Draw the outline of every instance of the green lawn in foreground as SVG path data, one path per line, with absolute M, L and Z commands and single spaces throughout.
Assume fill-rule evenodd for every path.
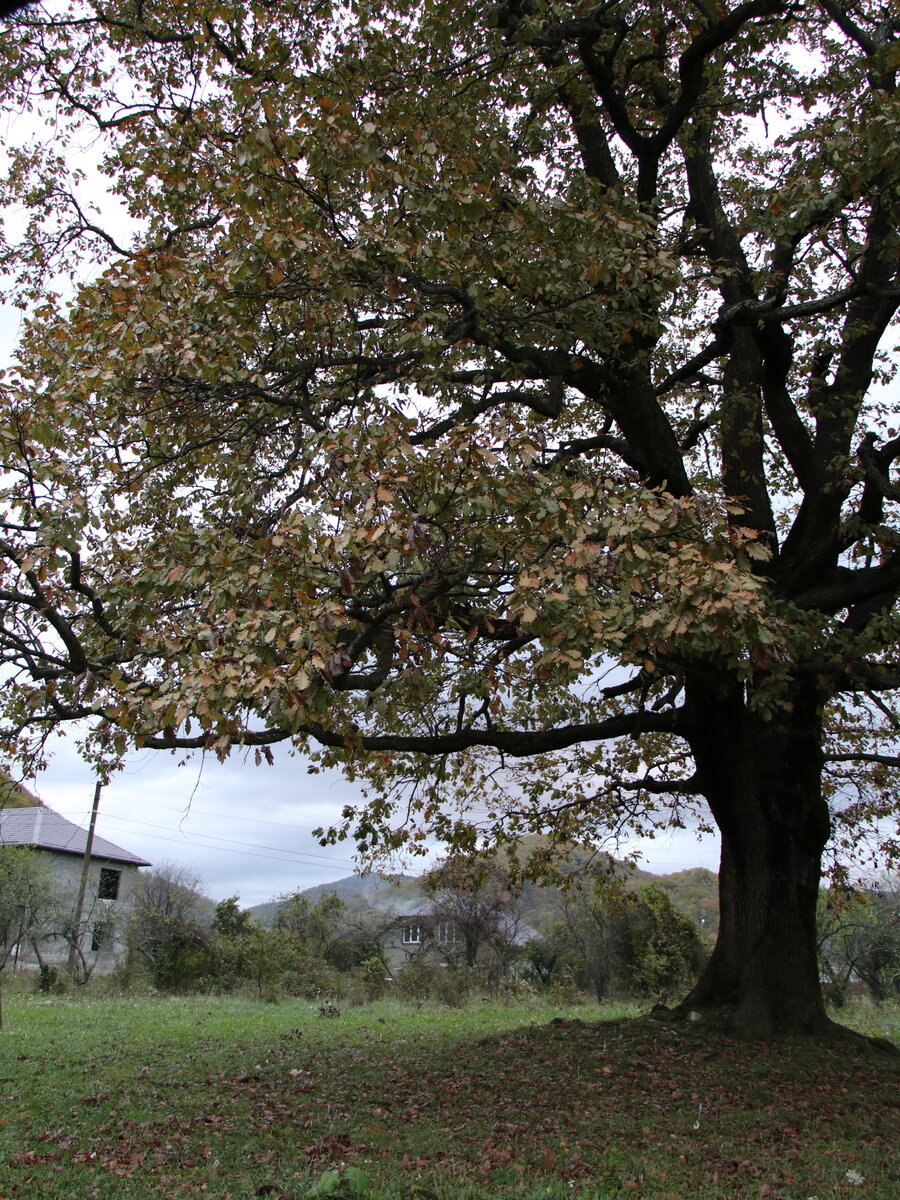
M 321 1018 L 317 1004 L 301 1001 L 267 1005 L 228 999 L 51 999 L 8 996 L 0 1042 L 0 1200 L 127 1197 L 299 1198 L 334 1187 L 337 1179 L 375 1197 L 439 1199 L 523 1196 L 528 1200 L 592 1200 L 632 1196 L 655 1200 L 727 1200 L 736 1197 L 898 1200 L 900 1193 L 900 1061 L 845 1045 L 815 1048 L 793 1043 L 759 1047 L 705 1034 L 700 1027 L 670 1028 L 594 1007 L 566 1011 L 535 1006 L 403 1007 L 387 1001 Z M 868 1030 L 900 1040 L 900 1011 L 868 1009 L 858 1011 Z M 564 1025 L 549 1024 L 559 1014 L 571 1019 Z

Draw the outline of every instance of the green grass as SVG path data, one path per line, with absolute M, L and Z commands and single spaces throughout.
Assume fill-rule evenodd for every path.
M 896 1200 L 900 1194 L 900 1069 L 895 1061 L 860 1048 L 783 1043 L 759 1048 L 688 1027 L 675 1030 L 614 1010 L 483 1005 L 463 1010 L 378 1003 L 322 1019 L 312 1002 L 266 1005 L 227 999 L 100 999 L 7 995 L 0 1045 L 0 1200 L 165 1197 L 298 1198 L 315 1189 L 350 1200 L 353 1188 L 384 1200 L 483 1200 L 500 1195 L 535 1200 L 606 1200 L 632 1196 L 655 1200 L 730 1200 L 734 1198 Z M 900 1040 L 899 1010 L 862 1008 L 840 1018 Z

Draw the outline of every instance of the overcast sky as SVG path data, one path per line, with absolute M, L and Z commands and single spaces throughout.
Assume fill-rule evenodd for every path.
M 167 753 L 149 751 L 134 755 L 128 765 L 101 794 L 97 833 L 158 865 L 166 861 L 189 868 L 201 880 L 202 890 L 216 901 L 237 893 L 244 908 L 289 892 L 338 879 L 354 872 L 352 845 L 321 848 L 311 830 L 338 817 L 342 805 L 360 800 L 360 790 L 336 774 L 307 775 L 305 761 L 277 749 L 275 767 L 258 766 L 237 756 L 222 765 L 214 757 L 180 766 L 177 758 Z M 93 774 L 79 759 L 71 741 L 62 742 L 47 771 L 30 786 L 44 802 L 70 820 L 87 827 L 94 790 Z M 659 873 L 700 865 L 718 869 L 718 844 L 712 837 L 699 841 L 686 830 L 643 843 L 642 866 Z M 424 860 L 415 860 L 410 868 L 415 874 L 426 868 Z

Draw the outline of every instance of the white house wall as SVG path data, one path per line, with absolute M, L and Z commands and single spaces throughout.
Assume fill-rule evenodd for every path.
M 134 892 L 139 873 L 138 866 L 107 859 L 92 858 L 88 876 L 81 922 L 84 932 L 81 938 L 81 947 L 87 964 L 100 974 L 109 973 L 124 960 L 126 949 L 127 922 L 134 908 Z M 40 849 L 36 851 L 49 866 L 63 894 L 69 913 L 74 909 L 83 869 L 83 857 Z M 39 942 L 40 958 L 49 965 L 64 965 L 68 962 L 69 948 L 64 938 L 57 936 Z M 114 900 L 98 899 L 101 872 L 103 868 L 119 872 L 118 897 Z M 21 966 L 36 967 L 39 961 L 30 945 L 22 944 L 14 961 Z M 106 926 L 111 932 L 110 939 L 103 949 L 95 951 L 91 949 L 94 926 Z

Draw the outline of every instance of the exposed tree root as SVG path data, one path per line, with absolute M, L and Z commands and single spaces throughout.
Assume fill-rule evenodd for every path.
M 823 1015 L 803 1025 L 782 1029 L 772 1022 L 743 1021 L 733 1005 L 707 1006 L 701 1009 L 684 1004 L 669 1008 L 661 1004 L 654 1006 L 647 1019 L 664 1025 L 685 1026 L 695 1031 L 699 1041 L 705 1034 L 714 1033 L 746 1041 L 772 1041 L 806 1039 L 823 1043 L 844 1043 L 869 1051 L 873 1050 L 892 1056 L 900 1055 L 900 1049 L 888 1039 L 862 1034 Z

